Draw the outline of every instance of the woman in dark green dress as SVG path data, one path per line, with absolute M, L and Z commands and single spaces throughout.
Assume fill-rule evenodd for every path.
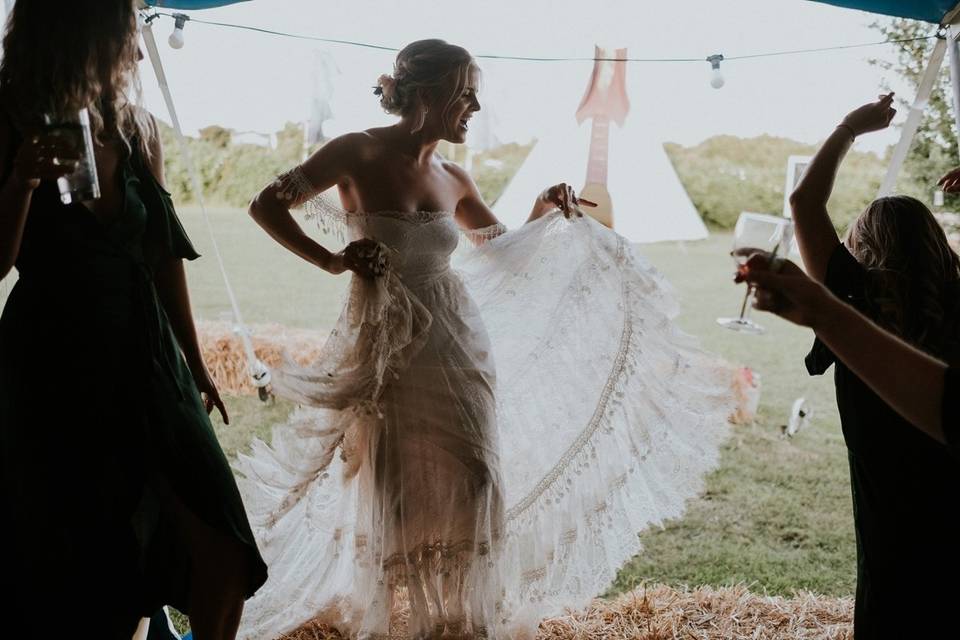
M 28 638 L 61 635 L 49 627 L 73 619 L 98 619 L 105 637 L 130 638 L 139 618 L 168 603 L 189 614 L 197 640 L 233 638 L 244 601 L 265 581 L 266 569 L 254 542 L 229 465 L 216 440 L 208 415 L 215 405 L 226 419 L 226 412 L 202 360 L 190 312 L 183 262 L 198 257 L 179 223 L 162 181 L 163 160 L 157 129 L 150 116 L 126 98 L 134 86 L 139 54 L 134 0 L 84 0 L 67 2 L 17 2 L 6 33 L 0 84 L 0 278 L 16 266 L 19 276 L 0 317 L 0 537 L 7 559 L 3 572 L 11 615 L 4 616 L 5 637 Z M 42 113 L 72 113 L 86 106 L 91 114 L 102 197 L 88 202 L 62 205 L 55 178 L 70 171 L 77 151 L 41 131 Z

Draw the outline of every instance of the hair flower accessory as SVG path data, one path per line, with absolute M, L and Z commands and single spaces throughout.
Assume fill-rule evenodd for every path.
M 387 100 L 392 100 L 395 94 L 396 86 L 396 80 L 392 75 L 384 74 L 377 79 L 377 86 L 374 91 L 375 94 L 381 96 Z

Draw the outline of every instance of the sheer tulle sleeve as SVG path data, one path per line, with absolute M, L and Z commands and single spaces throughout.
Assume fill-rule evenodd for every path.
M 277 177 L 276 185 L 278 186 L 277 197 L 287 202 L 303 201 L 302 208 L 305 213 L 305 220 L 314 220 L 324 233 L 333 235 L 341 240 L 345 239 L 346 221 L 347 214 L 341 206 L 338 198 L 329 190 L 318 192 L 300 165 Z
M 489 226 L 473 229 L 461 229 L 463 236 L 475 246 L 479 247 L 488 241 L 500 236 L 508 231 L 506 226 L 499 222 Z

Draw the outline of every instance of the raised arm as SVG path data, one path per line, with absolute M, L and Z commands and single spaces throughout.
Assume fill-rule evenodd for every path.
M 369 269 L 369 261 L 361 259 L 360 254 L 372 249 L 375 243 L 366 239 L 352 243 L 340 253 L 333 253 L 308 236 L 292 216 L 289 210 L 299 206 L 318 194 L 348 179 L 355 160 L 355 149 L 362 144 L 363 133 L 352 133 L 331 140 L 319 149 L 304 162 L 265 187 L 252 201 L 249 207 L 249 215 L 275 240 L 290 251 L 318 267 L 334 274 L 350 270 L 368 278 L 375 274 Z
M 833 131 L 815 155 L 799 184 L 790 197 L 790 201 L 798 244 L 805 267 L 812 277 L 818 281 L 824 280 L 831 255 L 840 241 L 830 219 L 827 206 L 839 167 L 857 135 L 887 127 L 896 111 L 892 108 L 893 92 L 849 113 Z

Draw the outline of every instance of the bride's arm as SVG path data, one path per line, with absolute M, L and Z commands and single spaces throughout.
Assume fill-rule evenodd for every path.
M 492 228 L 498 225 L 506 230 L 484 201 L 474 181 L 462 168 L 451 164 L 451 169 L 464 186 L 464 193 L 457 206 L 456 215 L 457 222 L 467 231 Z M 533 222 L 551 211 L 559 209 L 567 216 L 583 214 L 578 210 L 580 205 L 593 207 L 595 203 L 577 197 L 573 188 L 565 183 L 560 183 L 544 190 L 536 199 L 526 223 Z
M 452 163 L 447 163 L 447 168 L 460 184 L 461 192 L 454 214 L 455 219 L 465 235 L 474 245 L 479 246 L 488 240 L 503 234 L 507 231 L 506 226 L 501 223 L 491 209 L 486 205 L 475 183 L 469 174 L 462 168 Z
M 363 275 L 372 275 L 364 272 L 368 261 L 358 260 L 358 251 L 364 243 L 374 243 L 363 240 L 353 243 L 340 253 L 333 253 L 308 236 L 290 213 L 290 209 L 298 207 L 318 194 L 348 179 L 354 156 L 353 150 L 359 141 L 353 139 L 364 134 L 348 134 L 330 141 L 314 153 L 304 162 L 265 187 L 250 203 L 249 214 L 273 239 L 295 254 L 309 262 L 333 274 L 339 274 L 349 269 Z

